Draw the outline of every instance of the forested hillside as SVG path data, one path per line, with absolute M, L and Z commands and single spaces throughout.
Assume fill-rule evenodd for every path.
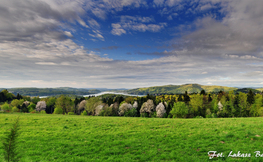
M 15 95 L 16 95 L 19 93 L 20 95 L 31 96 L 45 96 L 62 95 L 60 94 L 69 95 L 67 94 L 74 95 L 82 95 L 93 94 L 101 92 L 100 90 L 94 89 L 82 89 L 66 87 L 61 87 L 59 88 L 8 88 L 7 90 Z M 0 88 L 0 92 L 1 91 L 6 88 Z
M 208 86 L 196 84 L 186 84 L 184 85 L 175 85 L 157 86 L 154 87 L 140 88 L 133 89 L 126 91 L 130 94 L 136 94 L 140 95 L 153 94 L 172 94 L 170 93 L 177 94 L 183 94 L 186 90 L 188 93 L 192 93 L 196 92 L 199 93 L 203 90 L 205 90 L 207 92 L 216 92 L 223 91 L 227 92 L 232 90 L 236 90 L 238 89 L 233 87 L 219 86 Z

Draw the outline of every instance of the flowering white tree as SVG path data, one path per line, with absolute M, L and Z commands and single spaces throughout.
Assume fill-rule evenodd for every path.
M 156 108 L 157 117 L 162 118 L 166 112 L 165 107 L 162 102 L 158 104 Z
M 136 100 L 133 105 L 133 108 L 137 109 L 138 107 L 138 102 Z
M 78 105 L 78 110 L 81 112 L 85 109 L 87 101 L 86 100 L 82 100 Z
M 126 113 L 125 112 L 130 110 L 134 107 L 132 105 L 127 103 L 123 103 L 119 108 L 119 115 L 122 116 Z
M 102 111 L 104 106 L 106 105 L 104 104 L 98 104 L 100 105 L 96 106 L 95 111 L 95 115 L 98 116 L 101 112 Z
M 36 106 L 36 109 L 34 110 L 39 111 L 47 109 L 46 108 L 46 102 L 44 101 L 39 101 Z
M 218 108 L 220 112 L 221 111 L 223 110 L 223 106 L 219 100 L 218 104 Z
M 22 103 L 26 105 L 27 108 L 30 104 L 30 102 L 29 101 L 25 101 Z
M 155 106 L 153 102 L 153 100 L 148 99 L 147 102 L 143 103 L 142 107 L 141 107 L 140 111 L 141 115 L 143 113 L 149 113 L 151 116 L 152 112 L 156 111 L 155 110 Z

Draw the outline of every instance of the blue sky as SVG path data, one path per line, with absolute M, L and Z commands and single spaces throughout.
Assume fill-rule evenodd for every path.
M 140 0 L 37 0 L 26 0 L 20 1 L 10 0 L 0 2 L 0 83 L 1 87 L 58 87 L 99 88 L 131 88 L 155 86 L 159 85 L 196 83 L 206 85 L 216 85 L 242 87 L 263 87 L 262 55 L 263 31 L 262 25 L 263 21 L 263 2 L 255 0 L 248 1 L 244 0 L 237 1 L 233 0 L 157 0 L 150 1 Z
M 223 13 L 221 11 L 220 13 L 221 7 L 215 4 L 214 7 L 208 7 L 196 13 L 194 9 L 203 7 L 197 2 L 193 2 L 189 1 L 185 3 L 171 6 L 165 5 L 165 1 L 161 4 L 162 1 L 152 2 L 149 1 L 147 5 L 143 5 L 139 7 L 124 7 L 121 11 L 112 13 L 108 15 L 104 18 L 96 17 L 96 15 L 90 15 L 89 17 L 88 23 L 91 29 L 87 29 L 80 24 L 76 24 L 73 29 L 77 30 L 73 34 L 76 39 L 74 42 L 81 44 L 87 49 L 97 51 L 101 57 L 106 57 L 118 60 L 143 60 L 163 57 L 160 55 L 148 54 L 151 53 L 161 53 L 168 50 L 171 43 L 170 40 L 172 39 L 181 37 L 181 29 L 177 29 L 182 25 L 189 25 L 197 20 L 210 15 L 214 16 L 216 20 L 221 21 Z M 114 24 L 123 26 L 119 27 L 126 33 L 114 33 Z M 92 30 L 100 33 L 103 37 L 93 37 L 96 36 Z M 156 25 L 155 29 L 151 30 L 146 28 L 150 25 Z M 194 27 L 191 29 L 184 29 L 188 32 L 195 31 Z M 205 3 L 205 7 L 211 3 Z M 130 27 L 122 27 L 125 25 Z

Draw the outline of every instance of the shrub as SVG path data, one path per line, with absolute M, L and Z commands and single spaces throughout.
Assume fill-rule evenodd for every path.
M 137 115 L 137 110 L 134 108 L 132 108 L 132 109 L 125 112 L 124 115 L 126 117 L 136 117 Z
M 157 116 L 157 112 L 153 112 L 151 115 L 151 117 L 156 118 Z
M 53 114 L 63 114 L 63 112 L 62 108 L 58 107 L 57 106 L 54 110 Z
M 73 112 L 68 112 L 68 115 L 75 115 L 75 113 Z
M 41 110 L 40 113 L 42 114 L 46 114 L 46 111 L 45 110 Z
M 34 110 L 29 113 L 36 113 L 36 110 Z
M 6 103 L 2 105 L 1 108 L 4 112 L 10 112 L 11 110 L 11 108 L 8 103 Z
M 149 114 L 147 113 L 140 113 L 140 116 L 143 117 L 149 117 Z
M 114 116 L 115 115 L 114 110 L 114 108 L 110 106 L 110 107 L 107 105 L 106 104 L 103 108 L 104 114 L 103 116 Z
M 98 116 L 105 116 L 105 111 L 103 110 L 101 110 Z
M 20 112 L 20 111 L 17 107 L 13 107 L 12 110 L 12 112 Z
M 214 113 L 212 113 L 211 116 L 211 118 L 217 118 L 217 115 Z
M 87 115 L 87 111 L 85 110 L 80 114 L 83 115 Z
M 27 107 L 29 112 L 31 112 L 36 109 L 36 104 L 32 103 Z

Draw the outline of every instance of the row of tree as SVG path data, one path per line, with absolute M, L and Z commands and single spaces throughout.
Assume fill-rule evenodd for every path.
M 189 94 L 186 92 L 182 95 L 166 95 L 154 96 L 148 95 L 144 97 L 133 97 L 129 96 L 127 97 L 119 95 L 106 95 L 99 97 L 77 98 L 79 97 L 73 98 L 62 95 L 59 97 L 50 97 L 41 99 L 37 97 L 32 98 L 18 95 L 16 96 L 12 95 L 7 91 L 5 90 L 0 93 L 6 100 L 1 106 L 1 110 L 7 112 L 29 112 L 34 113 L 39 112 L 51 114 L 66 114 L 112 116 L 126 116 L 137 117 L 141 116 L 146 117 L 170 117 L 185 118 L 204 117 L 208 118 L 213 117 L 254 117 L 263 115 L 263 102 L 261 94 L 255 94 L 251 91 L 247 94 L 243 93 L 235 94 L 231 91 L 227 93 L 221 91 L 217 94 L 207 94 L 204 90 L 197 94 Z

